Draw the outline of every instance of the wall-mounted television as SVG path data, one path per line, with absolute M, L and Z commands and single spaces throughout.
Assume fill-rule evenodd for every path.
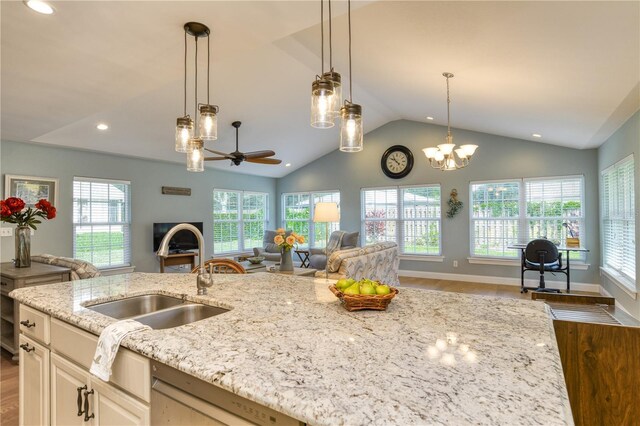
M 197 237 L 191 232 L 187 230 L 181 230 L 172 237 L 169 243 L 169 249 L 170 253 L 178 253 L 190 250 L 198 249 L 198 244 Z M 168 231 L 174 226 L 184 222 L 177 223 L 153 223 L 153 251 L 156 252 L 159 248 L 162 240 Z M 203 230 L 203 222 L 185 222 L 195 226 L 202 234 Z

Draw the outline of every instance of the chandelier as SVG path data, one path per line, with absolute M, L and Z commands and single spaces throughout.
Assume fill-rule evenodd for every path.
M 449 79 L 454 77 L 453 73 L 446 72 L 442 74 L 446 79 L 447 87 L 447 130 L 446 143 L 434 147 L 424 148 L 423 151 L 429 162 L 432 167 L 444 171 L 456 170 L 468 166 L 473 155 L 479 146 L 471 144 L 462 145 L 456 150 L 451 133 L 450 122 L 450 108 Z
M 183 116 L 178 118 L 176 123 L 175 144 L 175 151 L 182 153 L 187 153 L 187 171 L 200 172 L 204 170 L 204 141 L 217 140 L 217 115 L 219 110 L 218 106 L 210 104 L 210 30 L 206 25 L 196 22 L 189 22 L 184 25 L 184 107 Z M 187 112 L 187 34 L 195 38 L 194 87 L 194 116 L 193 120 Z M 198 38 L 207 38 L 207 96 L 206 103 L 198 103 Z

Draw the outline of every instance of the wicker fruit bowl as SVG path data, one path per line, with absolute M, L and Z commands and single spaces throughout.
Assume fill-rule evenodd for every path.
M 391 291 L 389 294 L 383 295 L 373 295 L 357 294 L 351 295 L 345 294 L 334 285 L 330 285 L 329 288 L 334 295 L 339 298 L 343 305 L 348 311 L 367 310 L 385 310 L 391 301 L 399 291 L 394 287 L 390 287 Z

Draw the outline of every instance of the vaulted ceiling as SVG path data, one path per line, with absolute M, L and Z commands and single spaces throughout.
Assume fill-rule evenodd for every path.
M 219 140 L 205 144 L 212 149 L 231 152 L 235 146 L 231 121 L 241 120 L 240 150 L 274 149 L 284 165 L 272 166 L 245 163 L 238 167 L 220 161 L 206 166 L 278 178 L 338 148 L 339 129 L 320 130 L 309 127 L 310 84 L 320 69 L 319 1 L 109 2 L 54 2 L 55 15 L 39 15 L 17 1 L 1 3 L 1 139 L 27 141 L 184 163 L 184 155 L 173 151 L 174 120 L 182 113 L 183 83 L 183 24 L 188 21 L 203 22 L 212 28 L 212 99 L 219 107 Z M 454 127 L 577 148 L 596 148 L 639 108 L 640 44 L 640 2 L 490 2 L 373 1 L 353 3 L 353 97 L 364 109 L 365 132 L 400 118 L 446 125 L 446 100 L 444 71 L 452 72 L 452 123 Z M 347 80 L 346 1 L 334 1 L 333 49 L 335 69 Z M 100 121 L 111 127 L 102 133 L 95 128 Z M 542 139 L 532 139 L 533 132 L 543 135 Z

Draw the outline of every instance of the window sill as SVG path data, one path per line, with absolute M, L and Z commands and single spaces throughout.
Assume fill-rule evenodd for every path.
M 100 272 L 102 276 L 107 276 L 118 275 L 122 274 L 133 273 L 135 269 L 135 266 L 121 266 L 123 267 L 119 267 L 100 269 Z
M 470 264 L 481 264 L 488 265 L 507 266 L 520 267 L 522 261 L 518 259 L 503 259 L 495 258 L 473 257 L 468 257 L 467 259 Z M 591 264 L 588 264 L 573 260 L 570 264 L 570 270 L 588 270 Z
M 635 300 L 637 299 L 637 291 L 636 287 L 635 282 L 623 276 L 617 272 L 609 268 L 604 267 L 600 267 L 601 274 L 605 275 L 611 282 L 622 290 L 630 297 Z
M 401 260 L 417 261 L 430 262 L 436 262 L 440 263 L 444 262 L 444 256 L 434 255 L 400 255 L 399 258 Z

